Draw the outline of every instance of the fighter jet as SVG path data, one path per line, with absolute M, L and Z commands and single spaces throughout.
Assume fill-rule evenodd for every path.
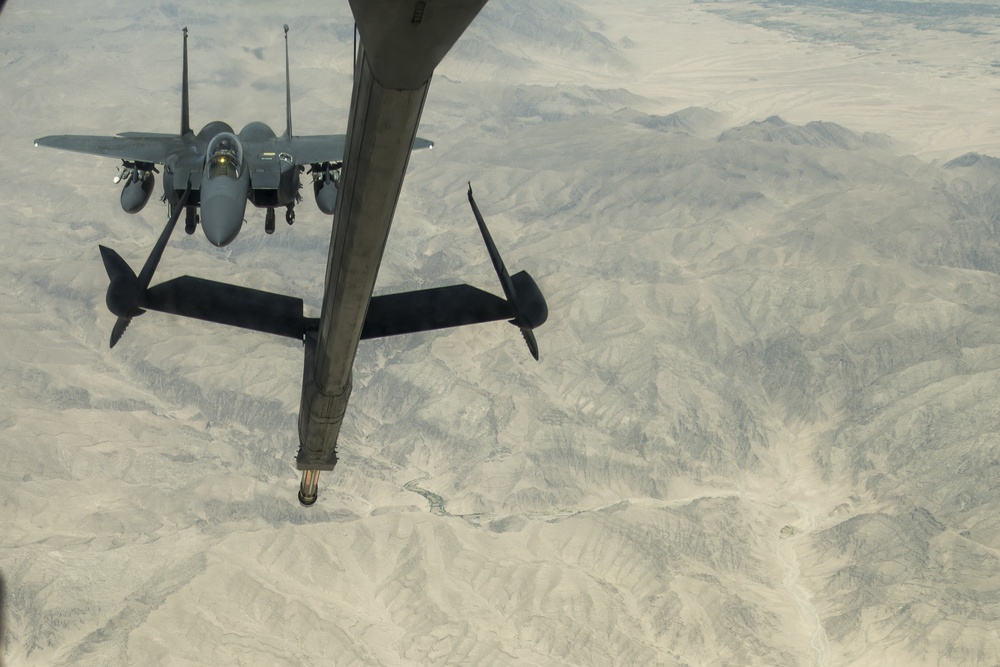
M 334 214 L 345 141 L 345 135 L 293 136 L 292 129 L 288 51 L 288 28 L 285 24 L 286 104 L 287 126 L 280 138 L 267 124 L 252 121 L 237 134 L 226 122 L 212 121 L 195 134 L 191 128 L 189 118 L 187 28 L 183 29 L 182 107 L 179 135 L 141 132 L 123 132 L 114 137 L 74 135 L 47 136 L 36 140 L 35 145 L 122 159 L 114 183 L 124 182 L 120 198 L 122 209 L 131 215 L 144 209 L 154 188 L 156 165 L 163 165 L 164 199 L 172 210 L 190 183 L 191 190 L 185 204 L 187 234 L 193 234 L 200 222 L 207 239 L 215 246 L 226 246 L 236 238 L 243 225 L 247 202 L 265 210 L 265 233 L 275 232 L 275 207 L 286 207 L 285 220 L 290 226 L 295 220 L 295 205 L 300 199 L 300 175 L 309 165 L 317 205 L 324 214 Z M 412 144 L 414 148 L 431 148 L 432 142 L 417 138 Z

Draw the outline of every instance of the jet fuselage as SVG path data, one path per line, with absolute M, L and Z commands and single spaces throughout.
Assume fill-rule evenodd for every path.
M 209 242 L 221 247 L 231 242 L 241 230 L 248 200 L 258 208 L 289 207 L 296 202 L 300 186 L 299 169 L 294 163 L 292 155 L 279 149 L 277 136 L 266 124 L 258 122 L 250 123 L 237 136 L 227 123 L 216 121 L 207 125 L 196 135 L 189 135 L 185 147 L 171 154 L 165 164 L 164 186 L 166 199 L 175 204 L 190 179 L 193 189 L 186 206 L 201 208 L 201 223 Z

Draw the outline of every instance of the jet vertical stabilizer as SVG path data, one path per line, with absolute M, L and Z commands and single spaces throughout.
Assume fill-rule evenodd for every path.
M 290 81 L 289 55 L 288 52 L 288 34 L 289 28 L 286 23 L 283 27 L 284 31 L 285 49 L 286 79 L 286 130 L 285 137 L 292 138 L 292 121 L 291 104 Z
M 182 107 L 181 111 L 180 132 L 181 136 L 192 133 L 190 125 L 189 110 L 188 60 L 187 48 L 188 32 L 187 27 L 183 27 L 183 53 L 182 76 L 182 99 L 181 103 Z

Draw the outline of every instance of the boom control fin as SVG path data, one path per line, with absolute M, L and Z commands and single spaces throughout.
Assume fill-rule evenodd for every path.
M 532 278 L 525 272 L 520 272 L 511 278 L 507 270 L 474 199 L 470 181 L 468 192 L 468 198 L 505 296 L 513 311 L 514 317 L 509 321 L 518 327 L 534 359 L 539 360 L 539 351 L 537 342 L 533 333 L 533 329 L 544 324 L 548 315 L 547 306 L 543 296 Z
M 191 192 L 190 181 L 185 191 L 174 207 L 166 225 L 138 276 L 118 253 L 112 249 L 104 246 L 98 246 L 110 281 L 106 297 L 106 303 L 110 311 L 118 317 L 110 338 L 110 347 L 113 348 L 121 338 L 133 318 L 146 312 L 141 306 L 146 292 L 172 232 Z

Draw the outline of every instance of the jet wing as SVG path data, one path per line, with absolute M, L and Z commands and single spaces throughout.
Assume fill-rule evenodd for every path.
M 143 133 L 124 133 L 117 136 L 63 135 L 43 137 L 35 140 L 35 146 L 45 146 L 75 152 L 147 163 L 164 164 L 168 155 L 184 148 L 185 144 L 180 136 Z
M 288 138 L 280 138 L 275 141 L 276 149 L 289 153 L 293 158 L 296 164 L 303 165 L 327 162 L 338 162 L 343 161 L 346 135 L 314 135 Z M 422 138 L 415 138 L 411 149 L 433 148 L 433 142 Z

